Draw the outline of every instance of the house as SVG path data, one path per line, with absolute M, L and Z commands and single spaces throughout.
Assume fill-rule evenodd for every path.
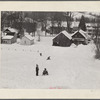
M 8 27 L 4 28 L 4 31 L 2 32 L 9 33 L 16 33 L 17 35 L 18 31 L 18 30 L 14 28 Z
M 87 44 L 89 39 L 88 33 L 80 29 L 81 30 L 78 30 L 71 35 L 72 37 L 72 41 L 76 44 Z
M 30 45 L 34 44 L 34 37 L 31 36 L 27 34 L 28 35 L 23 36 L 20 43 L 22 45 Z
M 15 43 L 15 41 L 14 36 L 11 36 L 7 35 L 3 37 L 2 38 L 2 43 L 5 44 L 10 44 Z
M 88 27 L 87 29 L 88 35 L 93 36 L 94 36 L 96 29 L 92 27 Z
M 94 27 L 98 26 L 93 23 L 88 23 L 86 24 L 88 35 L 90 35 L 93 39 L 93 35 L 94 36 L 96 32 L 96 28 Z
M 4 34 L 1 41 L 3 42 L 1 43 L 7 44 L 11 44 L 16 42 L 17 40 L 17 35 L 18 31 L 16 29 L 12 28 L 6 28 L 3 32 Z
M 65 30 L 63 31 L 58 34 L 57 34 L 55 38 L 53 38 L 53 46 L 61 46 L 66 47 L 70 46 L 72 42 L 72 38 L 70 34 L 66 31 Z

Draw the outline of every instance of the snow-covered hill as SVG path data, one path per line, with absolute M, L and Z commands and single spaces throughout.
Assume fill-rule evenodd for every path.
M 93 19 L 97 17 L 96 16 L 100 15 L 100 13 L 98 12 L 74 12 L 73 14 L 73 18 L 81 18 L 82 15 L 87 18 Z
M 54 37 L 42 37 L 41 40 L 41 42 L 37 42 L 37 40 L 34 45 L 30 46 L 25 46 L 17 44 L 16 43 L 11 45 L 3 44 L 1 46 L 1 58 L 0 77 L 0 88 L 11 89 L 36 89 L 49 89 L 54 88 L 59 89 L 57 88 L 64 89 L 100 89 L 100 62 L 99 60 L 95 60 L 93 56 L 94 56 L 94 51 L 95 47 L 93 44 L 85 45 L 80 45 L 76 47 L 73 46 L 69 47 L 58 47 L 52 46 L 52 38 Z M 47 68 L 49 75 L 47 76 L 42 76 L 42 73 L 44 68 Z M 36 76 L 35 73 L 35 69 L 37 63 L 39 66 L 39 76 Z M 51 58 L 51 60 L 46 60 L 49 55 Z M 40 56 L 39 53 L 42 53 L 43 56 Z

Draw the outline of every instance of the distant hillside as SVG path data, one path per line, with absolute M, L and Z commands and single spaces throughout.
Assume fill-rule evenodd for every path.
M 100 13 L 98 12 L 74 12 L 74 16 L 73 16 L 75 20 L 76 18 L 80 19 L 82 15 L 87 18 L 93 19 L 97 17 L 99 14 L 100 16 Z

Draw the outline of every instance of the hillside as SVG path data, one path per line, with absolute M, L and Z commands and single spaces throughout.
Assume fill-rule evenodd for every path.
M 35 42 L 35 44 L 31 46 L 26 46 L 20 45 L 16 43 L 11 45 L 3 44 L 1 46 L 1 67 L 0 84 L 0 88 L 7 89 L 53 89 L 51 88 L 58 89 L 99 89 L 100 87 L 100 61 L 94 59 L 94 53 L 95 47 L 92 42 L 88 45 L 80 45 L 76 47 L 73 46 L 69 47 L 58 47 L 52 46 L 52 37 L 42 37 L 41 40 L 41 42 Z M 47 76 L 42 76 L 42 73 L 44 68 L 47 68 L 49 75 Z M 36 76 L 35 73 L 35 69 L 37 63 L 39 66 L 39 76 Z M 46 60 L 49 55 L 51 58 L 51 60 Z M 39 53 L 42 53 L 43 56 L 40 56 Z

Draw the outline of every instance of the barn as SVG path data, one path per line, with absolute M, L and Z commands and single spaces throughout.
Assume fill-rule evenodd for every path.
M 16 29 L 10 28 L 6 28 L 8 29 L 5 29 L 3 33 L 4 33 L 4 36 L 2 38 L 2 43 L 7 44 L 11 44 L 16 42 L 17 40 L 17 35 L 18 31 Z
M 66 31 L 65 30 L 61 32 L 54 37 L 56 38 L 53 38 L 53 46 L 59 46 L 66 47 L 70 46 L 72 42 L 72 38 L 70 34 Z
M 7 35 L 3 37 L 2 38 L 2 43 L 5 44 L 10 44 L 15 43 L 14 36 L 11 36 Z
M 26 35 L 22 37 L 20 44 L 23 45 L 30 45 L 34 44 L 34 37 L 33 37 L 29 35 Z
M 16 42 L 17 40 L 17 36 L 18 30 L 17 30 L 13 28 L 7 28 L 3 31 L 4 35 L 2 38 L 2 43 L 7 44 L 11 44 Z
M 81 30 L 78 30 L 71 35 L 72 36 L 72 40 L 76 45 L 81 44 L 87 44 L 88 42 L 89 37 L 87 32 L 84 31 L 80 29 Z

